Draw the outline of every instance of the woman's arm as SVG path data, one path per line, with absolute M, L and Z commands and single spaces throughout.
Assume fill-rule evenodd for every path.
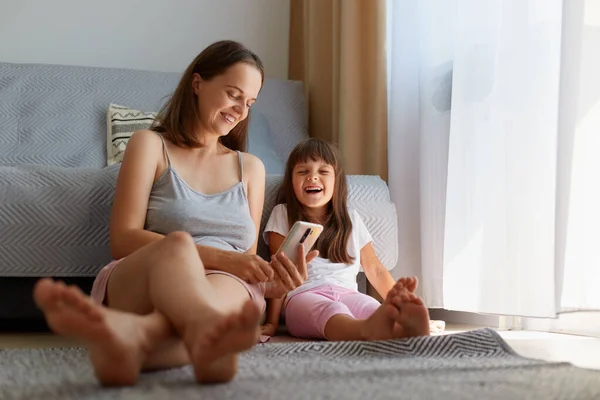
M 166 167 L 162 142 L 159 136 L 151 131 L 140 131 L 133 134 L 127 145 L 117 181 L 110 223 L 110 233 L 111 253 L 114 259 L 119 259 L 125 257 L 152 242 L 160 240 L 165 236 L 144 229 L 149 198 L 153 183 Z M 198 245 L 198 252 L 206 268 L 225 270 L 251 283 L 267 280 L 267 276 L 261 272 L 265 270 L 272 271 L 268 263 L 257 256 L 250 254 L 244 254 Z M 250 167 L 250 176 L 254 176 L 253 181 L 260 181 L 260 170 L 255 174 Z M 262 185 L 264 193 L 264 172 Z M 256 204 L 256 200 L 251 203 Z
M 377 256 L 373 247 L 372 242 L 368 242 L 360 251 L 361 264 L 367 278 L 372 285 L 383 299 L 385 299 L 389 291 L 394 285 L 396 283 L 390 273 L 380 261 Z
M 265 193 L 266 174 L 264 165 L 260 159 L 253 155 L 244 153 L 242 158 L 243 158 L 247 192 L 250 211 L 250 214 L 256 226 L 256 237 L 254 245 L 246 252 L 250 254 L 256 254 L 259 236 L 260 234 L 260 227 L 263 210 Z
M 128 142 L 117 180 L 114 200 L 111 212 L 110 225 L 110 242 L 112 258 L 117 259 L 125 257 L 149 243 L 162 239 L 164 236 L 144 229 L 149 196 L 154 181 L 156 177 L 163 158 L 162 142 L 156 133 L 149 131 L 139 131 L 134 133 Z

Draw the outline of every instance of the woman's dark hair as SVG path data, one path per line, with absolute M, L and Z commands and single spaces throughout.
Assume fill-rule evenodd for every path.
M 227 69 L 240 62 L 249 64 L 257 68 L 261 75 L 261 87 L 264 80 L 264 67 L 258 56 L 250 50 L 238 42 L 226 40 L 213 43 L 201 52 L 186 69 L 177 87 L 169 100 L 162 108 L 158 114 L 152 129 L 163 134 L 163 136 L 176 145 L 187 147 L 202 147 L 202 141 L 194 133 L 200 120 L 197 105 L 197 97 L 192 88 L 193 75 L 197 73 L 204 81 L 208 81 L 217 76 L 224 73 Z M 247 118 L 237 124 L 229 133 L 218 140 L 221 144 L 232 150 L 246 151 L 246 146 L 250 114 Z

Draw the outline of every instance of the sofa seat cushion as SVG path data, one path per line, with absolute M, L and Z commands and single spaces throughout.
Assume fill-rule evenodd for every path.
M 111 261 L 109 242 L 109 220 L 120 163 L 102 169 L 53 167 L 32 165 L 0 166 L 0 276 L 38 277 L 42 276 L 77 277 L 95 276 L 102 267 Z M 395 266 L 397 257 L 396 213 L 385 182 L 375 176 L 348 176 L 350 207 L 357 209 L 374 239 L 374 247 L 381 261 L 389 270 Z M 261 231 L 275 203 L 276 193 L 282 180 L 282 175 L 268 175 Z M 269 252 L 260 235 L 259 254 L 268 260 Z

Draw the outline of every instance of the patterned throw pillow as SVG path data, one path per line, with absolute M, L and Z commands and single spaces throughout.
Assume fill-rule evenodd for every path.
M 156 112 L 145 112 L 110 103 L 107 115 L 107 165 L 111 165 L 122 161 L 127 143 L 131 136 L 136 131 L 150 128 L 157 114 Z

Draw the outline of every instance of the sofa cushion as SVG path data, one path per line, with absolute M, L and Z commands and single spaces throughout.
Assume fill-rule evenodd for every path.
M 284 161 L 281 157 L 281 152 L 276 149 L 274 145 L 277 139 L 275 134 L 272 130 L 271 125 L 263 113 L 257 110 L 253 110 L 251 115 L 249 127 L 248 140 L 248 147 L 247 151 L 261 159 L 264 164 L 266 172 L 270 174 L 284 174 Z
M 114 195 L 114 189 L 120 163 L 103 169 L 85 168 L 70 168 L 39 166 L 0 166 L 0 276 L 95 276 L 104 265 L 111 261 L 109 242 L 109 217 Z M 396 213 L 385 184 L 378 176 L 348 176 L 350 205 L 358 210 L 374 239 L 374 247 L 383 264 L 390 269 L 394 267 L 397 259 Z M 268 175 L 261 231 L 264 226 L 275 203 L 275 198 L 282 175 Z M 268 260 L 269 252 L 261 238 L 259 242 L 259 254 Z
M 108 108 L 107 117 L 107 165 L 111 165 L 122 162 L 123 157 L 128 141 L 135 131 L 149 129 L 152 125 L 157 114 L 156 112 L 146 112 L 111 103 Z

